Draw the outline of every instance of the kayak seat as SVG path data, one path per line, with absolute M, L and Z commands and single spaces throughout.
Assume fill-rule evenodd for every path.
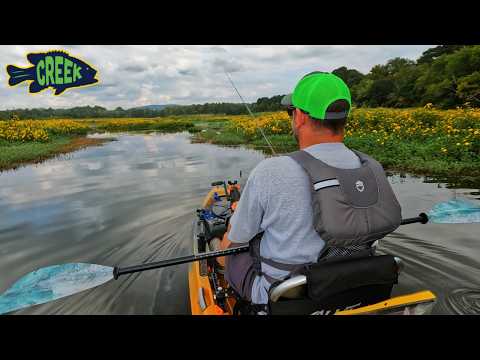
M 388 255 L 380 255 L 361 258 L 339 258 L 314 264 L 306 268 L 303 274 L 296 275 L 286 280 L 273 284 L 269 292 L 269 313 L 273 315 L 280 314 L 290 314 L 303 315 L 315 313 L 332 314 L 337 310 L 347 309 L 370 305 L 390 298 L 392 287 L 398 280 L 398 274 L 402 266 L 401 259 Z
M 276 302 L 282 299 L 297 299 L 305 297 L 306 291 L 307 277 L 304 275 L 297 275 L 275 285 L 272 288 L 269 295 L 270 302 Z

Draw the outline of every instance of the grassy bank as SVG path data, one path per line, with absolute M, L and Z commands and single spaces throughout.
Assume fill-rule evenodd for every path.
M 46 142 L 39 142 L 11 143 L 4 141 L 0 141 L 0 171 L 16 168 L 23 165 L 33 163 L 37 163 L 56 156 L 78 150 L 90 146 L 99 145 L 110 139 L 96 139 L 84 137 L 61 136 L 57 136 Z
M 186 131 L 195 127 L 194 123 L 192 121 L 175 119 L 106 119 L 102 120 L 93 120 L 89 122 L 89 125 L 92 130 L 113 132 L 118 131 L 136 131 L 151 130 L 163 132 L 177 132 Z
M 403 171 L 425 175 L 475 177 L 480 179 L 480 109 L 438 110 L 428 107 L 411 109 L 353 109 L 348 120 L 345 143 L 350 147 L 367 153 L 379 160 L 386 169 Z M 173 132 L 188 131 L 193 134 L 192 140 L 198 142 L 207 142 L 226 145 L 248 145 L 269 152 L 268 147 L 260 132 L 261 127 L 278 154 L 296 150 L 297 146 L 291 134 L 290 121 L 285 111 L 273 113 L 261 113 L 255 120 L 248 116 L 202 115 L 176 116 L 161 118 L 137 119 L 108 119 L 0 121 L 0 169 L 6 169 L 30 162 L 35 162 L 82 147 L 96 144 L 102 140 L 89 139 L 84 136 L 90 132 L 105 132 L 149 130 L 163 132 Z
M 353 109 L 348 122 L 345 142 L 347 146 L 369 154 L 379 160 L 387 170 L 403 171 L 421 175 L 456 176 L 480 178 L 480 110 L 462 109 L 444 111 L 426 108 L 419 109 Z M 268 147 L 259 130 L 260 126 L 278 153 L 296 150 L 297 146 L 292 136 L 290 128 L 290 120 L 286 113 L 278 113 L 260 114 L 256 120 L 245 116 L 231 116 L 228 122 L 205 128 L 194 134 L 195 141 L 227 145 L 249 145 L 269 152 Z
M 101 119 L 69 120 L 65 119 L 45 120 L 22 120 L 0 121 L 0 171 L 14 168 L 29 163 L 36 163 L 55 156 L 77 150 L 88 146 L 99 145 L 111 139 L 97 139 L 85 137 L 90 132 L 107 132 L 145 130 L 150 130 L 162 132 L 175 132 L 191 130 L 195 126 L 193 122 L 187 119 L 165 118 L 157 119 Z M 196 123 L 202 120 L 197 118 Z

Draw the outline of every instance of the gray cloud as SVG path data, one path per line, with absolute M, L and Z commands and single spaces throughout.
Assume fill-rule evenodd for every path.
M 181 69 L 177 71 L 180 75 L 187 76 L 194 76 L 198 75 L 198 70 L 196 69 Z
M 226 53 L 228 51 L 224 48 L 219 46 L 213 46 L 208 49 L 208 50 L 212 52 Z
M 364 46 L 342 45 L 314 46 L 249 46 L 232 46 L 228 45 L 208 46 L 179 46 L 169 45 L 161 46 L 139 45 L 131 46 L 63 45 L 21 45 L 15 46 L 0 46 L 0 109 L 35 107 L 68 107 L 88 105 L 98 105 L 110 108 L 119 106 L 126 108 L 151 104 L 185 104 L 209 102 L 240 102 L 223 71 L 229 72 L 246 101 L 255 101 L 258 97 L 289 93 L 302 75 L 315 70 L 331 71 L 343 65 L 367 73 L 373 65 L 385 63 L 389 59 L 399 56 L 415 59 L 429 46 L 389 46 Z M 8 87 L 5 66 L 9 64 L 27 66 L 26 53 L 64 48 L 75 56 L 88 62 L 98 70 L 99 84 L 94 86 L 69 90 L 60 96 L 53 96 L 50 88 L 36 95 L 28 95 L 28 84 L 24 83 L 14 87 Z
M 215 58 L 212 63 L 212 68 L 214 72 L 222 72 L 226 71 L 230 73 L 238 72 L 241 71 L 245 70 L 245 66 L 235 60 L 230 60 L 222 58 Z
M 147 66 L 139 65 L 128 65 L 121 68 L 121 71 L 131 72 L 136 73 L 140 73 L 148 70 L 148 68 Z

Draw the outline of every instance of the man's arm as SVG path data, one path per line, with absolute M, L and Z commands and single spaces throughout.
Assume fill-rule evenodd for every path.
M 220 249 L 223 250 L 227 249 L 232 243 L 228 237 L 229 231 L 230 233 L 231 225 L 230 223 L 228 226 L 228 227 L 227 231 L 226 231 L 220 244 Z M 235 242 L 233 246 L 235 246 L 236 243 Z
M 242 244 L 247 243 L 256 235 L 261 231 L 261 225 L 263 218 L 265 206 L 264 201 L 264 196 L 265 190 L 262 181 L 263 173 L 262 169 L 264 168 L 263 163 L 260 163 L 250 175 L 241 194 L 241 197 L 235 210 L 235 211 L 230 220 L 228 235 L 229 241 Z
M 237 206 L 229 224 L 227 231 L 224 236 L 220 245 L 221 249 L 226 249 L 232 246 L 248 243 L 251 239 L 261 231 L 261 224 L 263 217 L 265 205 L 264 202 L 264 190 L 261 184 L 259 173 L 261 174 L 262 164 L 259 164 L 250 175 L 244 188 Z M 222 259 L 217 259 L 221 262 Z

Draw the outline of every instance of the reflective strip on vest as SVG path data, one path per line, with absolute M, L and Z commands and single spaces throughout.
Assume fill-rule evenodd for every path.
M 320 181 L 313 184 L 315 192 L 321 189 L 334 186 L 338 186 L 340 185 L 338 180 L 336 179 L 327 179 L 329 180 Z

